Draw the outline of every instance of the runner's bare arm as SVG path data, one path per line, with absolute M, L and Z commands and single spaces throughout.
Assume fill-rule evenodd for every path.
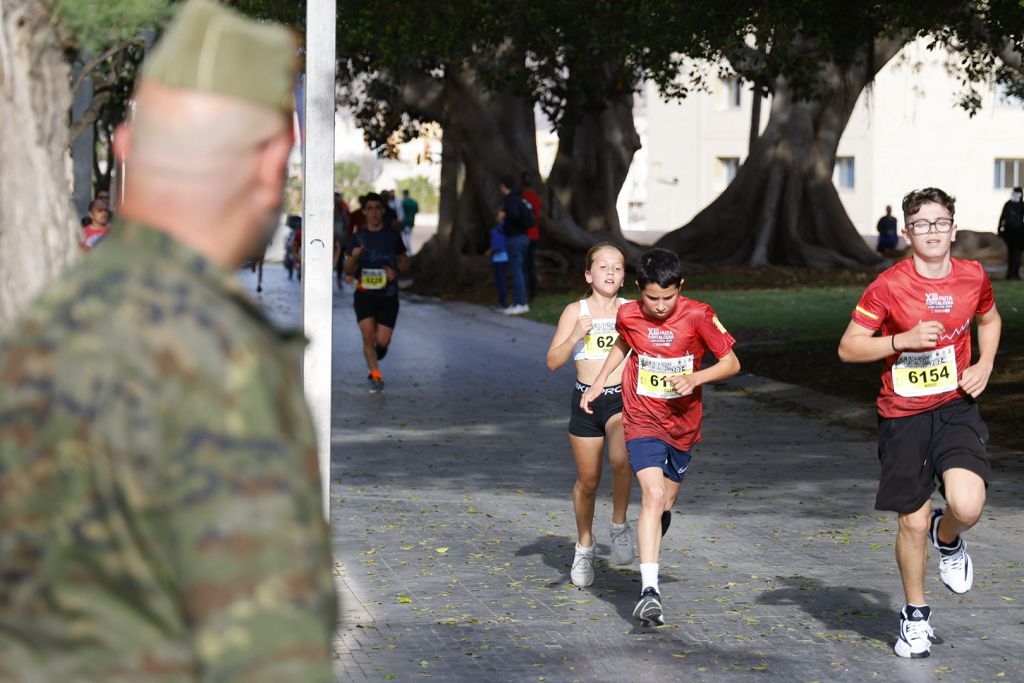
M 994 304 L 991 309 L 983 314 L 977 316 L 979 357 L 978 362 L 963 370 L 959 379 L 959 386 L 972 397 L 977 397 L 985 390 L 994 365 L 994 360 L 1001 334 L 1001 318 Z
M 360 245 L 355 247 L 346 259 L 343 271 L 346 276 L 352 276 L 354 273 L 360 256 L 363 251 L 364 247 Z
M 839 357 L 845 363 L 864 363 L 876 361 L 905 350 L 925 350 L 935 348 L 944 329 L 943 325 L 937 321 L 922 321 L 909 330 L 895 335 L 876 337 L 875 332 L 851 320 L 840 342 L 838 351 Z
M 553 338 L 547 354 L 547 367 L 553 372 L 568 362 L 572 355 L 572 350 L 576 343 L 586 335 L 592 325 L 590 316 L 579 318 L 579 301 L 574 301 L 566 306 L 561 315 Z
M 403 253 L 397 257 L 397 265 L 399 273 L 404 273 L 408 270 L 409 264 L 409 257 L 408 253 Z
M 669 381 L 680 396 L 686 396 L 692 394 L 693 390 L 700 385 L 725 379 L 738 373 L 740 369 L 740 363 L 735 353 L 731 349 L 727 355 L 717 360 L 715 364 L 703 370 L 687 375 L 670 376 Z
M 610 374 L 620 365 L 630 349 L 624 339 L 620 336 L 616 340 L 594 382 L 581 398 L 580 406 L 587 414 L 593 414 L 589 404 L 600 395 Z

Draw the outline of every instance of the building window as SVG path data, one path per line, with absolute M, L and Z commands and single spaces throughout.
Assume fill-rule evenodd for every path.
M 719 185 L 724 188 L 728 186 L 735 178 L 739 169 L 740 161 L 738 157 L 718 157 L 718 174 Z
M 1024 159 L 996 159 L 994 167 L 994 188 L 999 189 L 1011 188 L 1022 185 L 1024 179 Z
M 855 185 L 855 162 L 853 157 L 837 157 L 834 168 L 833 177 L 833 181 L 837 188 L 842 189 L 854 189 Z
M 742 84 L 739 79 L 735 78 L 730 78 L 722 79 L 723 109 L 740 109 L 742 102 Z

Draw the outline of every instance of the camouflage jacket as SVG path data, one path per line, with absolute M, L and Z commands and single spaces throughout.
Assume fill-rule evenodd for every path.
M 233 273 L 219 268 L 161 233 L 121 221 L 104 244 L 47 291 L 0 344 L 0 681 L 248 681 L 327 681 L 336 606 L 327 530 L 321 516 L 319 482 L 313 427 L 303 395 L 299 366 L 304 339 L 275 329 L 235 284 Z

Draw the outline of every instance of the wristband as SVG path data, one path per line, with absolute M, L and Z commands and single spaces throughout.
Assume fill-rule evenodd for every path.
M 898 353 L 899 352 L 895 345 L 895 334 L 891 336 L 891 344 L 893 351 Z

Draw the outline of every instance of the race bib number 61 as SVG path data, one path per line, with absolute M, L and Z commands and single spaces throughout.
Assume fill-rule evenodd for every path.
M 637 394 L 660 399 L 672 399 L 680 396 L 669 381 L 670 377 L 693 374 L 693 355 L 676 358 L 655 358 L 641 354 L 638 358 L 638 367 Z

